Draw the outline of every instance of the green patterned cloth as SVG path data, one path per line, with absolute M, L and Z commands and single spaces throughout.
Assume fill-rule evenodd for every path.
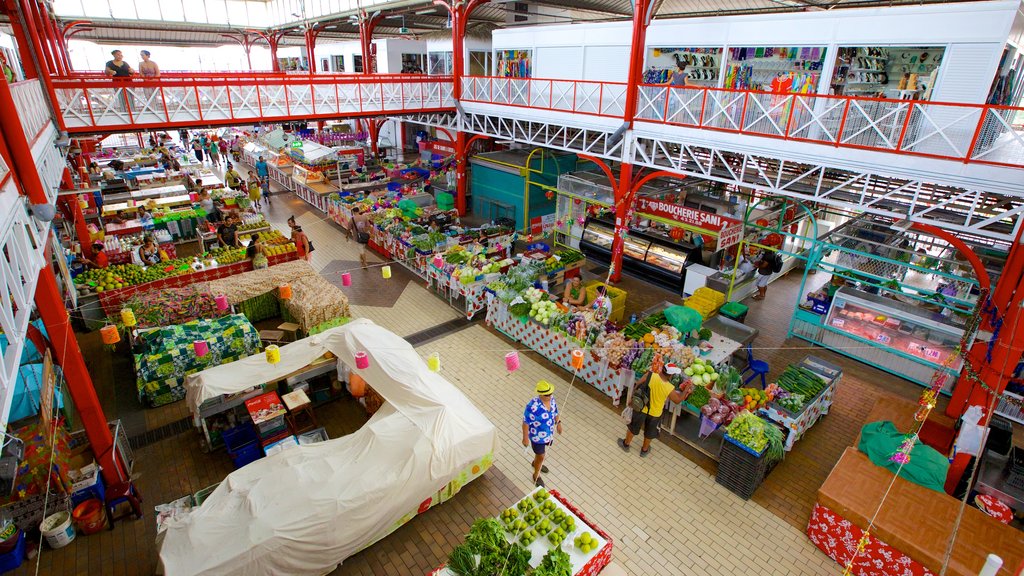
M 198 320 L 183 324 L 164 327 L 142 335 L 134 358 L 137 376 L 137 386 L 140 403 L 150 406 L 160 406 L 185 398 L 184 380 L 187 375 L 257 353 L 261 348 L 259 333 L 244 315 L 236 314 L 210 320 Z M 193 345 L 196 340 L 204 340 L 208 343 L 209 353 L 202 357 L 196 356 Z

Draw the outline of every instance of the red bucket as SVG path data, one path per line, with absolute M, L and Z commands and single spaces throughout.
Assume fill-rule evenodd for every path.
M 72 518 L 82 533 L 87 535 L 99 532 L 107 527 L 107 518 L 103 503 L 97 499 L 89 499 L 76 506 L 72 513 Z

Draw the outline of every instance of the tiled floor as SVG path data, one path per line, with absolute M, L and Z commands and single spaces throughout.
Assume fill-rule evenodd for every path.
M 675 440 L 658 443 L 647 460 L 621 451 L 614 443 L 624 428 L 609 399 L 585 385 L 570 386 L 569 374 L 530 354 L 522 354 L 522 369 L 509 376 L 501 357 L 514 345 L 479 322 L 419 346 L 424 356 L 439 351 L 443 362 L 442 374 L 463 390 L 499 428 L 503 446 L 490 472 L 468 486 L 451 501 L 420 516 L 379 543 L 348 560 L 335 574 L 422 575 L 442 562 L 476 517 L 495 514 L 530 488 L 530 469 L 519 441 L 521 410 L 538 378 L 554 381 L 565 419 L 565 434 L 551 450 L 547 482 L 577 503 L 616 539 L 615 559 L 631 574 L 749 574 L 753 567 L 771 566 L 772 574 L 838 574 L 841 569 L 813 547 L 802 533 L 816 491 L 846 445 L 850 445 L 875 398 L 886 393 L 914 399 L 921 389 L 862 364 L 785 337 L 800 278 L 793 275 L 772 284 L 767 301 L 752 304 L 746 323 L 760 329 L 755 355 L 768 361 L 775 374 L 810 352 L 842 365 L 846 371 L 831 413 L 806 436 L 769 477 L 751 501 L 743 502 L 714 482 L 714 463 Z M 38 574 L 152 574 L 156 560 L 155 529 L 151 508 L 220 481 L 232 468 L 224 452 L 202 453 L 196 433 L 188 432 L 138 449 L 138 484 L 146 498 L 147 517 L 138 522 L 119 522 L 113 531 L 81 538 L 63 550 L 42 550 Z M 317 247 L 311 263 L 340 285 L 340 272 L 352 271 L 354 284 L 346 289 L 354 316 L 368 318 L 405 337 L 462 316 L 424 288 L 420 281 L 396 264 L 390 281 L 380 277 L 378 256 L 370 254 L 371 269 L 358 267 L 359 245 L 345 241 L 339 228 L 291 194 L 281 194 L 265 212 L 269 220 L 284 231 L 287 216 L 294 213 Z M 127 359 L 105 353 L 94 334 L 81 338 L 108 417 L 120 417 L 133 436 L 188 416 L 183 402 L 145 411 L 134 402 L 131 369 Z M 339 401 L 318 409 L 318 416 L 334 438 L 357 428 L 366 418 L 354 403 Z M 629 277 L 621 285 L 630 293 L 628 314 L 672 296 Z M 15 574 L 38 573 L 28 563 Z

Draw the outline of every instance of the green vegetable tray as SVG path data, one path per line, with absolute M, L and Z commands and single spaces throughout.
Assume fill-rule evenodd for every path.
M 550 500 L 560 509 L 575 520 L 576 530 L 567 535 L 561 546 L 562 550 L 568 554 L 574 575 L 582 573 L 596 574 L 611 561 L 613 543 L 611 538 L 606 532 L 595 526 L 556 490 L 549 490 Z M 541 535 L 529 545 L 525 547 L 531 554 L 530 567 L 537 567 L 544 556 L 553 548 L 546 535 Z M 573 546 L 573 538 L 587 531 L 598 542 L 598 546 L 593 550 L 585 554 Z M 518 509 L 519 502 L 530 499 L 538 509 L 541 505 L 533 497 L 542 488 L 538 488 L 519 501 L 511 504 L 509 508 Z M 456 576 L 456 574 L 445 565 L 431 572 L 428 576 Z M 517 539 L 516 534 L 510 534 L 506 531 L 505 536 L 511 543 Z M 551 514 L 541 514 L 541 519 L 548 518 Z

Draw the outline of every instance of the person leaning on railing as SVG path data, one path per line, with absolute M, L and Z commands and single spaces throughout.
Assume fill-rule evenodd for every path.
M 124 78 L 131 77 L 135 72 L 128 63 L 123 60 L 123 54 L 121 50 L 113 50 L 111 53 L 114 58 L 106 63 L 104 73 L 110 77 Z

